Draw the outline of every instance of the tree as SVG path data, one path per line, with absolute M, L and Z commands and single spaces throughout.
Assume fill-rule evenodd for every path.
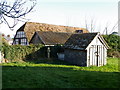
M 12 0 L 11 1 L 5 0 L 1 0 L 0 3 L 0 24 L 4 23 L 8 25 L 8 27 L 12 29 L 13 28 L 17 25 L 19 21 L 26 21 L 27 19 L 26 20 L 25 16 L 32 11 L 36 4 L 36 0 L 14 0 L 12 3 Z M 12 26 L 11 24 L 10 26 L 11 21 L 9 24 L 8 18 L 12 18 L 13 22 Z
M 110 47 L 111 49 L 108 50 L 108 56 L 111 56 L 120 57 L 120 36 L 116 35 L 111 35 L 113 34 L 109 35 L 103 35 L 104 38 Z
M 89 32 L 94 32 L 96 28 L 95 25 L 96 21 L 94 17 L 89 17 L 89 18 L 88 20 L 85 16 L 85 27 L 88 31 L 89 29 Z

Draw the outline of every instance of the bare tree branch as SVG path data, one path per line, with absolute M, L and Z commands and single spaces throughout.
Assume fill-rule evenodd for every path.
M 86 18 L 85 20 L 85 26 L 88 31 L 88 26 Z
M 7 24 L 9 28 L 14 28 L 17 24 L 19 21 L 25 21 L 28 20 L 24 18 L 26 15 L 32 11 L 36 4 L 36 0 L 16 0 L 11 4 L 7 2 L 9 1 L 4 0 L 2 1 L 0 1 L 0 23 L 4 23 L 3 22 Z M 12 18 L 14 22 L 12 26 L 9 24 L 7 19 L 5 18 L 7 17 Z M 32 3 L 31 4 L 30 6 L 25 5 L 28 3 Z
M 90 17 L 88 21 L 85 16 L 85 25 L 86 29 L 90 31 L 91 32 L 93 32 L 95 28 L 95 24 L 94 26 L 95 21 L 94 18 L 91 17 L 91 20 Z

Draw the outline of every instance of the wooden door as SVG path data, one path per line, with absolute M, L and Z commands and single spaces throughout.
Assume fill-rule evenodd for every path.
M 103 49 L 102 45 L 92 45 L 89 49 L 89 66 L 102 66 L 103 64 Z

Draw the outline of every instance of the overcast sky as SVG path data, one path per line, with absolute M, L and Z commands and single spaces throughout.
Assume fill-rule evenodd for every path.
M 108 26 L 109 34 L 111 31 L 113 26 L 117 23 L 118 17 L 118 0 L 83 0 L 37 0 L 37 4 L 35 8 L 34 7 L 34 12 L 32 12 L 28 15 L 25 17 L 31 19 L 30 21 L 32 22 L 36 22 L 52 24 L 60 25 L 71 26 L 80 27 L 85 28 L 85 20 L 87 21 L 88 27 L 91 23 L 91 20 L 93 20 L 94 32 L 99 32 L 103 33 L 105 27 Z M 6 25 L 0 25 L 0 31 L 6 34 L 11 34 L 12 36 L 15 35 L 16 30 L 24 23 L 19 23 L 15 29 L 14 31 L 9 30 Z M 117 28 L 114 30 L 117 31 Z

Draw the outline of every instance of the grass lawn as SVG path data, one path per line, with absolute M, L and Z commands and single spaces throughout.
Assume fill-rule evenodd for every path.
M 118 80 L 120 72 L 119 73 L 118 67 L 118 63 L 119 59 L 115 58 L 108 58 L 108 63 L 106 66 L 96 67 L 83 67 L 71 65 L 67 65 L 62 62 L 58 61 L 59 62 L 58 64 L 56 60 L 55 62 L 57 63 L 52 63 L 55 61 L 51 61 L 51 60 L 44 63 L 37 63 L 27 62 L 19 63 L 21 62 L 8 63 L 2 64 L 3 68 L 2 69 L 2 79 L 3 89 L 6 88 L 119 88 L 119 85 L 120 81 Z

